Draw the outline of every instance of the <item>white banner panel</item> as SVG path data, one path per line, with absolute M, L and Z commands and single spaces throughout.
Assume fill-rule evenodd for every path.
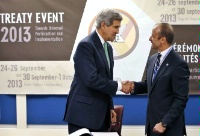
M 73 78 L 74 69 L 72 63 L 68 61 L 14 61 L 16 62 L 8 61 L 2 61 L 0 67 L 1 75 L 0 82 L 1 94 L 54 94 L 66 94 L 66 92 L 68 92 L 71 82 Z
M 0 94 L 68 94 L 73 76 L 74 72 L 73 63 L 73 56 L 79 41 L 92 32 L 95 28 L 95 18 L 98 12 L 105 8 L 113 8 L 120 12 L 124 18 L 121 25 L 120 31 L 114 42 L 110 43 L 114 50 L 114 57 L 115 61 L 114 72 L 114 80 L 121 81 L 125 80 L 140 81 L 144 76 L 145 68 L 148 57 L 152 54 L 151 47 L 149 40 L 153 26 L 159 22 L 166 22 L 172 24 L 176 30 L 175 40 L 176 46 L 176 51 L 180 53 L 189 64 L 192 75 L 190 79 L 191 84 L 190 89 L 194 93 L 198 93 L 199 71 L 199 60 L 198 56 L 199 52 L 199 44 L 198 32 L 194 31 L 199 25 L 199 0 L 122 0 L 76 0 L 72 1 L 66 0 L 46 0 L 42 1 L 38 0 L 17 0 L 7 0 L 1 2 L 0 7 L 0 85 Z M 186 47 L 190 51 L 184 52 Z
M 150 19 L 149 16 L 144 13 L 143 10 L 138 7 L 133 1 L 129 0 L 124 1 L 118 0 L 112 1 L 114 0 L 100 0 L 102 1 L 94 0 L 88 0 L 85 8 L 77 36 L 71 57 L 72 62 L 73 55 L 79 41 L 90 33 L 95 29 L 95 25 L 94 20 L 99 11 L 105 8 L 114 8 L 123 15 L 123 19 L 120 30 L 119 34 L 115 41 L 110 43 L 112 45 L 114 54 L 115 61 L 114 70 L 114 80 L 122 81 L 127 80 L 141 80 L 142 78 L 146 63 L 151 47 L 147 45 L 149 44 L 148 38 L 151 34 L 151 30 L 155 22 Z M 122 92 L 118 92 L 118 94 L 120 93 Z

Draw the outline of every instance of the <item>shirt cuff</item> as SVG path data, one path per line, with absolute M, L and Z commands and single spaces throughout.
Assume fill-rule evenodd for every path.
M 121 82 L 118 82 L 118 86 L 117 91 L 121 91 L 122 87 L 122 86 Z

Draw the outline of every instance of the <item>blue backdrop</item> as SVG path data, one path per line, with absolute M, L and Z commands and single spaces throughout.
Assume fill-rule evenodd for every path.
M 63 125 L 67 124 L 67 123 L 63 121 L 63 116 L 64 114 L 67 95 L 27 95 L 27 122 L 28 124 L 47 125 Z M 122 95 L 118 95 L 114 97 L 114 104 L 117 105 L 124 105 L 123 125 L 143 125 L 145 124 L 146 112 L 147 100 L 147 96 L 145 95 L 129 96 Z M 1 115 L 0 124 L 16 124 L 16 96 L 14 95 L 0 95 L 0 109 Z M 199 125 L 199 95 L 190 95 L 185 111 L 186 119 L 186 124 L 189 125 Z

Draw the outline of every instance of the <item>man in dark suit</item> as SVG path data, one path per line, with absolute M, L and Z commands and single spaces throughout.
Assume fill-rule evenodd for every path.
M 190 72 L 187 64 L 173 49 L 172 44 L 174 37 L 174 32 L 172 26 L 167 23 L 160 23 L 156 24 L 152 31 L 152 34 L 149 39 L 152 44 L 152 48 L 158 51 L 158 54 L 153 55 L 148 59 L 147 66 L 147 76 L 145 82 L 134 82 L 134 88 L 131 94 L 137 94 L 148 93 L 148 98 L 147 115 L 146 120 L 145 133 L 148 136 L 182 136 L 186 135 L 185 121 L 184 116 L 184 111 L 186 104 L 188 100 L 189 86 L 189 78 Z
M 116 114 L 114 111 L 112 96 L 116 94 L 117 90 L 132 90 L 130 84 L 124 84 L 120 82 L 113 81 L 113 70 L 114 64 L 112 47 L 110 45 L 107 41 L 114 41 L 116 34 L 119 33 L 119 29 L 121 25 L 122 17 L 119 13 L 114 10 L 110 9 L 106 9 L 101 11 L 97 16 L 96 21 L 96 30 L 79 42 L 75 53 L 73 58 L 75 71 L 74 78 L 72 82 L 69 94 L 67 101 L 65 115 L 64 120 L 68 122 L 68 130 L 70 134 L 82 128 L 87 128 L 91 131 L 95 132 L 102 131 L 108 131 L 111 122 L 116 122 Z

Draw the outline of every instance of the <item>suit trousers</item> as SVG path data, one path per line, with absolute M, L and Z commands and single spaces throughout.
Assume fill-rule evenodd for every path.
M 88 128 L 86 129 L 89 129 L 90 132 L 108 132 L 109 127 L 108 120 L 108 115 L 107 115 L 101 128 L 97 129 L 98 130 Z M 68 133 L 70 134 L 80 129 L 84 128 L 86 127 L 79 126 L 74 124 L 68 123 Z

